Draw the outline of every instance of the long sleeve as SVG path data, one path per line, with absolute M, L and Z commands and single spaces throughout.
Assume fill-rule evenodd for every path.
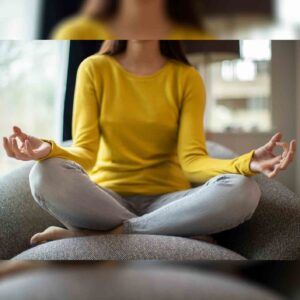
M 62 147 L 58 145 L 53 141 L 46 141 L 52 144 L 52 150 L 49 156 L 44 159 L 56 157 L 74 161 L 80 164 L 85 170 L 89 171 L 95 165 L 99 144 L 100 136 L 99 115 L 100 107 L 99 98 L 97 95 L 92 77 L 92 70 L 87 61 L 86 61 L 81 64 L 78 71 L 75 92 L 72 128 L 73 144 L 71 147 Z
M 198 183 L 202 183 L 218 175 L 227 173 L 234 174 L 241 174 L 247 176 L 254 175 L 250 168 L 250 163 L 254 153 L 253 151 L 237 158 L 229 160 L 216 159 L 209 157 L 206 147 L 206 141 L 204 127 L 205 97 L 206 98 L 204 85 L 200 76 L 196 70 L 192 70 L 187 79 L 185 85 L 185 93 L 182 105 L 178 141 L 178 152 L 180 163 L 185 174 L 190 182 Z

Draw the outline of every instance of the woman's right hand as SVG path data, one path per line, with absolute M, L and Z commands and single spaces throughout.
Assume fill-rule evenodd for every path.
M 3 145 L 8 156 L 12 158 L 23 161 L 39 160 L 47 157 L 50 153 L 52 148 L 50 144 L 40 139 L 30 136 L 26 134 L 18 127 L 14 127 L 13 130 L 14 133 L 8 138 L 6 137 L 3 138 Z

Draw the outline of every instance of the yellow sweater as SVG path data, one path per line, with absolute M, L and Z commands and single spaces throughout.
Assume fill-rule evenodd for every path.
M 75 161 L 84 167 L 94 182 L 104 187 L 124 195 L 157 195 L 186 189 L 190 188 L 190 182 L 202 183 L 217 175 L 225 173 L 236 173 L 248 176 L 253 175 L 249 167 L 254 151 L 235 159 L 223 160 L 210 158 L 207 153 L 203 124 L 205 105 L 205 91 L 203 82 L 198 72 L 194 68 L 175 61 L 169 60 L 163 68 L 151 76 L 137 76 L 125 70 L 112 56 L 95 55 L 85 60 L 79 68 L 75 96 L 73 126 L 73 146 L 66 148 L 61 147 L 53 141 L 49 141 L 52 145 L 52 151 L 47 158 L 57 157 Z
M 114 40 L 119 39 L 109 32 L 109 31 L 103 23 L 84 16 L 77 16 L 66 20 L 59 24 L 52 34 L 53 39 L 58 40 Z M 178 25 L 173 30 L 169 37 L 166 39 L 173 40 L 209 40 L 213 39 L 213 37 L 201 31 L 196 28 L 186 26 L 182 26 Z

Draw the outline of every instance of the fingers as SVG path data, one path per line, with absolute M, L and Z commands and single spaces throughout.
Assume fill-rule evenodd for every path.
M 13 127 L 14 135 L 17 136 L 22 142 L 26 142 L 24 141 L 29 137 L 24 133 L 23 133 L 21 129 L 19 127 L 15 126 Z
M 15 158 L 14 153 L 11 147 L 11 145 L 9 141 L 5 136 L 3 139 L 3 145 L 5 150 L 8 157 Z
M 293 140 L 288 147 L 286 155 L 282 161 L 280 165 L 281 170 L 286 170 L 289 164 L 293 161 L 296 151 L 296 142 L 297 141 Z
M 291 149 L 293 152 L 295 154 L 297 150 L 297 144 L 296 140 L 292 140 L 291 143 Z
M 8 157 L 14 158 L 20 160 L 26 161 L 30 160 L 34 160 L 36 156 L 31 143 L 32 137 L 29 136 L 23 132 L 22 131 L 19 127 L 15 126 L 13 128 L 13 134 L 8 138 L 4 137 L 3 140 L 3 145 Z
M 282 159 L 282 158 L 280 155 L 265 161 L 261 163 L 262 173 L 263 173 L 268 177 L 270 178 L 277 175 L 277 172 L 281 170 L 277 170 L 277 166 L 280 166 L 280 163 Z
M 37 154 L 34 149 L 36 148 L 36 143 L 37 145 L 36 139 L 24 133 L 19 127 L 15 126 L 13 128 L 13 133 L 9 138 L 5 137 L 3 139 L 3 146 L 8 157 L 14 158 L 18 160 L 27 161 L 32 160 L 36 160 L 37 156 Z
M 33 160 L 35 160 L 36 155 L 31 144 L 29 140 L 26 140 L 23 147 L 20 148 L 18 144 L 17 139 L 15 138 L 10 137 L 9 139 L 5 137 L 3 139 L 3 145 L 7 155 L 9 157 L 24 161 Z
M 289 143 L 291 144 L 285 143 L 276 143 L 283 147 L 284 151 L 283 155 L 270 160 L 264 164 L 263 169 L 264 167 L 264 172 L 269 178 L 273 178 L 277 176 L 282 170 L 286 170 L 289 165 L 293 160 L 296 152 L 296 141 L 294 140 Z
M 266 150 L 271 152 L 274 148 L 276 145 L 276 143 L 281 141 L 282 137 L 282 133 L 278 133 L 274 135 L 271 139 L 265 146 L 265 148 Z
M 281 170 L 280 168 L 280 164 L 282 160 L 282 159 L 281 155 L 278 156 L 272 159 L 266 163 L 266 165 L 267 167 L 265 172 L 266 174 L 269 178 L 273 178 L 278 175 L 278 174 Z
M 9 136 L 9 143 L 12 150 L 12 147 L 13 139 L 18 138 L 18 140 L 22 142 L 22 144 L 21 148 L 23 148 L 25 139 L 25 135 L 22 133 L 21 129 L 17 127 L 13 127 L 13 134 Z
M 25 143 L 25 151 L 28 153 L 26 154 L 32 158 L 36 157 L 35 156 L 35 154 L 33 150 L 33 149 L 29 140 L 26 140 Z
M 280 164 L 276 165 L 273 171 L 267 171 L 266 176 L 267 174 L 267 177 L 271 179 L 277 176 L 281 170 L 280 168 Z
M 24 153 L 20 151 L 16 138 L 12 138 L 11 142 L 12 148 L 13 154 L 14 152 L 14 157 L 20 160 L 25 160 L 25 161 L 29 160 L 29 157 Z
M 282 147 L 284 151 L 283 152 L 282 156 L 284 159 L 287 155 L 289 151 L 290 145 L 289 143 L 285 142 L 278 142 L 277 141 L 276 146 Z
M 277 156 L 273 158 L 266 162 L 266 166 L 267 164 L 268 166 L 273 168 L 274 166 L 281 162 L 282 158 L 280 155 L 278 156 Z

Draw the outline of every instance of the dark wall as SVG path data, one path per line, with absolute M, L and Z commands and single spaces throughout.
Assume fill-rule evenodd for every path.
M 70 140 L 72 137 L 72 116 L 73 108 L 74 90 L 76 82 L 76 77 L 78 68 L 81 62 L 88 57 L 98 52 L 102 43 L 101 41 L 71 41 L 70 48 L 69 60 L 66 91 L 65 97 L 63 133 L 63 141 Z
M 42 11 L 40 21 L 39 39 L 47 39 L 50 35 L 53 29 L 60 21 L 73 14 L 77 12 L 80 8 L 82 4 L 83 0 L 42 0 Z
M 186 53 L 190 54 L 193 53 L 205 53 L 203 54 L 212 53 L 229 53 L 237 55 L 235 56 L 240 56 L 240 41 L 236 40 L 220 40 L 216 41 L 212 40 L 208 40 L 204 42 L 186 41 L 183 42 L 183 47 Z

